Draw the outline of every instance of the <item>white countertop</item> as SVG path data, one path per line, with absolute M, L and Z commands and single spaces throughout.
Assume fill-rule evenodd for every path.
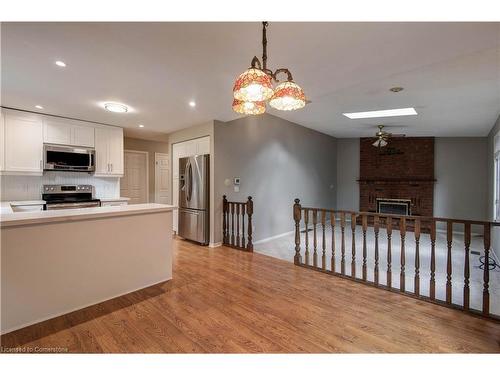
M 14 226 L 42 224 L 54 222 L 84 220 L 96 218 L 133 215 L 159 212 L 172 211 L 176 206 L 152 203 L 140 204 L 120 206 L 113 206 L 71 209 L 28 212 L 19 212 L 3 213 L 0 217 L 0 227 L 10 227 Z

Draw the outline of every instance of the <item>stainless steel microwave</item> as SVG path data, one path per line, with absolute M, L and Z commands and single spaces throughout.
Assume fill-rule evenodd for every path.
M 79 147 L 44 144 L 44 170 L 51 171 L 68 171 L 85 172 L 90 173 L 95 171 L 95 150 L 92 148 Z

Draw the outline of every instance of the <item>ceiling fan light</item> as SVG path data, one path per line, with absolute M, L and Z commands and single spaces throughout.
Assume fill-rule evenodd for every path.
M 256 115 L 263 114 L 266 110 L 265 102 L 263 101 L 254 102 L 242 101 L 234 98 L 233 102 L 232 107 L 235 112 L 242 114 L 252 115 Z
M 287 81 L 279 84 L 276 88 L 272 97 L 269 102 L 270 106 L 278 110 L 288 111 L 295 110 L 302 108 L 306 105 L 306 100 L 304 92 L 301 87 L 292 81 Z
M 387 142 L 383 139 L 377 139 L 372 145 L 376 147 L 385 147 L 387 144 Z
M 258 102 L 265 101 L 272 97 L 273 91 L 271 77 L 260 69 L 254 68 L 249 68 L 237 78 L 233 88 L 233 95 L 235 99 L 246 102 Z

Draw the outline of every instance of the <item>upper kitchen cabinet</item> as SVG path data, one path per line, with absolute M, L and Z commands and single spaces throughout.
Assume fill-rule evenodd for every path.
M 41 117 L 33 114 L 9 111 L 3 113 L 3 142 L 1 142 L 3 156 L 2 171 L 5 174 L 42 175 L 43 171 L 43 126 Z
M 107 176 L 123 176 L 124 172 L 124 165 L 123 158 L 124 154 L 123 147 L 123 129 L 115 127 L 95 127 L 95 142 L 96 164 L 96 168 L 95 175 L 104 177 Z
M 85 125 L 78 121 L 63 119 L 45 117 L 43 121 L 44 123 L 44 143 L 88 147 L 94 147 L 94 127 L 91 125 Z

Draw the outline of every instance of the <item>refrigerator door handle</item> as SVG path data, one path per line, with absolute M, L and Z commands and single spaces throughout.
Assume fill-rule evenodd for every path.
M 187 201 L 190 201 L 191 200 L 192 192 L 192 177 L 193 179 L 192 172 L 192 166 L 190 161 L 188 161 L 188 163 L 186 167 L 186 197 Z

